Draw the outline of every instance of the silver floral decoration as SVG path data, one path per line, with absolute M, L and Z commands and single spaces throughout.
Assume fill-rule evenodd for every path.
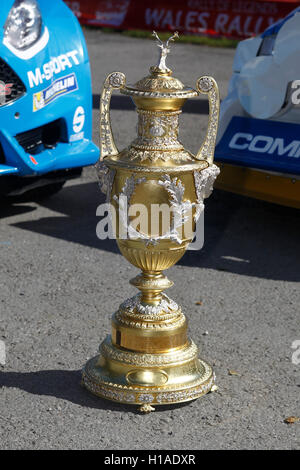
M 112 87 L 117 88 L 119 88 L 125 84 L 125 76 L 123 73 L 119 72 L 113 72 L 112 74 L 111 72 L 109 79 L 109 83 Z
M 197 221 L 200 215 L 204 209 L 204 199 L 209 197 L 213 190 L 213 185 L 216 178 L 219 174 L 221 170 L 214 164 L 201 171 L 194 171 L 194 179 L 197 198 L 196 212 L 194 216 L 194 220 Z
M 106 195 L 106 202 L 109 202 L 110 200 L 111 193 L 112 187 L 114 180 L 115 174 L 115 170 L 110 170 L 104 163 L 100 162 L 99 161 L 96 165 L 96 169 L 98 177 L 100 190 Z
M 170 230 L 160 236 L 153 237 L 136 230 L 130 223 L 128 214 L 129 214 L 130 199 L 137 185 L 148 180 L 145 178 L 136 178 L 134 174 L 131 177 L 127 178 L 124 186 L 119 196 L 113 196 L 119 206 L 119 212 L 120 222 L 123 230 L 127 231 L 128 237 L 135 239 L 142 239 L 146 245 L 155 245 L 162 240 L 169 239 L 179 244 L 183 242 L 179 235 L 177 230 L 182 227 L 184 223 L 188 220 L 188 212 L 191 212 L 193 205 L 189 200 L 184 201 L 183 198 L 185 189 L 181 181 L 176 177 L 172 178 L 168 175 L 164 175 L 158 182 L 158 184 L 164 187 L 170 196 L 170 206 L 172 210 L 172 215 L 170 227 Z
M 138 313 L 145 315 L 158 315 L 163 311 L 166 313 L 172 313 L 179 309 L 178 305 L 164 293 L 162 295 L 162 299 L 159 304 L 155 306 L 151 305 L 148 305 L 141 303 L 141 293 L 137 293 L 134 297 L 128 299 L 120 305 L 120 309 L 127 310 L 132 313 L 133 313 L 135 309 Z

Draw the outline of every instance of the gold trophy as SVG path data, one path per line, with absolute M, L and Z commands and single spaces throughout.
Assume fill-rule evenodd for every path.
M 82 381 L 84 386 L 94 394 L 120 403 L 138 405 L 142 412 L 151 412 L 155 406 L 178 403 L 196 399 L 215 388 L 213 371 L 210 365 L 198 358 L 198 348 L 187 335 L 187 321 L 179 306 L 162 291 L 174 285 L 163 273 L 182 257 L 193 238 L 196 222 L 204 207 L 203 200 L 210 195 L 219 170 L 213 161 L 219 114 L 219 92 L 215 80 L 207 75 L 197 79 L 196 90 L 186 87 L 177 79 L 172 76 L 172 72 L 165 64 L 171 41 L 178 37 L 177 32 L 164 44 L 154 31 L 160 51 L 158 65 L 150 67 L 150 74 L 133 85 L 126 85 L 125 75 L 119 71 L 109 74 L 104 83 L 100 105 L 100 136 L 101 158 L 97 166 L 101 189 L 106 195 L 116 216 L 113 222 L 116 240 L 122 255 L 132 264 L 141 270 L 140 274 L 130 281 L 141 292 L 120 305 L 112 320 L 112 332 L 100 345 L 98 355 L 88 361 L 83 370 Z M 209 96 L 209 124 L 204 142 L 196 156 L 184 149 L 178 138 L 178 119 L 186 99 L 199 96 L 200 92 Z M 119 152 L 114 142 L 110 122 L 110 102 L 112 91 L 118 88 L 122 94 L 131 96 L 138 113 L 138 136 L 129 147 Z M 160 221 L 157 231 L 142 229 L 142 223 L 137 225 L 130 211 L 133 206 L 146 208 L 147 212 L 145 223 L 151 222 L 151 210 L 163 206 L 170 209 L 170 223 L 167 230 Z

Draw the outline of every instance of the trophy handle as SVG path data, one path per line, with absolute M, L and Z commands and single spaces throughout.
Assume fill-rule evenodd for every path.
M 215 80 L 211 77 L 207 76 L 203 76 L 197 80 L 196 88 L 198 92 L 208 95 L 209 105 L 209 121 L 207 130 L 206 135 L 204 141 L 199 150 L 195 158 L 201 160 L 206 160 L 210 166 L 213 164 L 214 156 L 215 145 L 218 127 L 219 116 L 220 102 L 218 86 Z
M 110 112 L 110 106 L 111 96 L 114 89 L 118 89 L 122 88 L 125 84 L 126 78 L 124 73 L 118 72 L 114 72 L 108 75 L 104 83 L 101 95 L 100 102 L 100 161 L 102 161 L 106 156 L 110 155 L 114 155 L 118 154 L 118 150 L 115 144 L 113 136 L 111 127 Z

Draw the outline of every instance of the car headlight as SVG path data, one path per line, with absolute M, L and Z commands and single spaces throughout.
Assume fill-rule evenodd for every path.
M 26 49 L 33 45 L 39 38 L 41 34 L 42 22 L 41 14 L 37 0 L 15 0 L 14 4 L 9 12 L 7 19 L 4 25 L 4 37 L 11 45 L 17 49 L 22 50 Z

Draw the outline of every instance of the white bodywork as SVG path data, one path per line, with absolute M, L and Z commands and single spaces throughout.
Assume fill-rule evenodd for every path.
M 283 24 L 277 33 L 272 36 L 251 38 L 239 43 L 235 56 L 233 67 L 233 74 L 229 84 L 228 95 L 221 105 L 220 124 L 217 141 L 218 144 L 233 116 L 248 117 L 285 122 L 300 123 L 300 104 L 292 104 L 291 95 L 292 91 L 291 84 L 296 80 L 300 80 L 300 12 L 297 12 Z

